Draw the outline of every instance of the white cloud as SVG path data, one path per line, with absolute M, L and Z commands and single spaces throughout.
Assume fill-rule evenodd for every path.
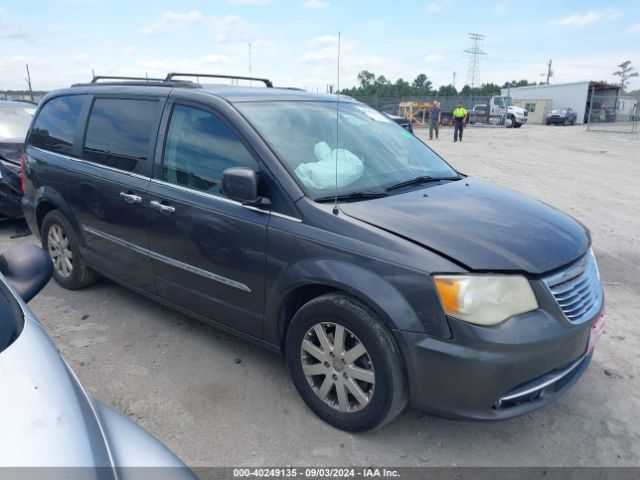
M 228 0 L 230 4 L 241 5 L 266 5 L 272 3 L 273 0 Z
M 500 14 L 501 15 L 506 14 L 509 12 L 509 8 L 506 3 L 500 2 L 501 3 L 496 3 L 494 6 L 493 12 L 496 14 Z
M 23 27 L 12 20 L 7 18 L 4 14 L 2 10 L 0 10 L 0 38 L 9 39 L 19 39 L 26 38 L 27 34 Z
M 623 13 L 619 11 L 608 7 L 607 9 L 598 11 L 589 11 L 585 13 L 577 13 L 566 17 L 562 19 L 553 21 L 552 23 L 563 26 L 583 26 L 602 20 L 611 20 L 619 18 Z
M 203 56 L 200 60 L 204 63 L 227 63 L 229 62 L 229 58 L 227 56 L 219 54 L 211 54 L 209 55 Z
M 424 61 L 427 62 L 436 62 L 442 60 L 443 56 L 442 54 L 436 53 L 430 53 L 424 57 Z
M 301 5 L 304 7 L 314 9 L 321 8 L 325 8 L 330 6 L 331 4 L 328 2 L 320 0 L 309 0 L 305 3 Z
M 190 27 L 197 25 L 202 25 L 206 23 L 206 17 L 200 12 L 195 10 L 185 13 L 166 12 L 155 22 L 149 26 L 140 30 L 141 35 L 153 35 L 171 33 L 182 31 Z
M 313 45 L 330 46 L 339 44 L 338 43 L 338 38 L 337 36 L 329 35 L 325 35 L 321 36 L 315 37 L 309 42 Z
M 630 26 L 628 30 L 629 33 L 634 34 L 640 34 L 640 23 L 636 23 L 636 24 Z
M 324 35 L 322 36 L 314 37 L 309 43 L 316 48 L 308 51 L 299 56 L 296 60 L 297 63 L 322 63 L 329 64 L 337 62 L 338 46 L 338 36 Z M 355 46 L 353 43 L 343 40 L 342 38 L 340 48 L 342 54 L 344 54 L 354 50 Z M 346 65 L 347 63 L 343 57 L 340 62 Z
M 122 53 L 129 55 L 130 54 L 135 52 L 136 51 L 136 47 L 132 45 L 128 45 L 122 49 Z
M 109 69 L 114 75 L 135 76 L 143 76 L 148 75 L 149 77 L 164 78 L 168 72 L 176 71 L 191 72 L 203 72 L 211 71 L 211 67 L 215 68 L 215 73 L 222 74 L 228 74 L 239 73 L 236 71 L 229 71 L 228 67 L 222 66 L 228 59 L 221 55 L 206 55 L 199 58 L 169 57 L 152 59 L 140 59 L 122 66 L 116 66 Z
M 140 34 L 144 36 L 157 36 L 173 34 L 199 28 L 203 28 L 213 34 L 216 43 L 229 44 L 255 42 L 259 41 L 258 36 L 259 28 L 249 23 L 241 17 L 236 15 L 228 15 L 220 17 L 212 16 L 206 16 L 199 11 L 193 10 L 186 13 L 166 12 L 156 21 L 150 25 L 139 30 Z
M 425 6 L 425 12 L 430 13 L 436 13 L 442 10 L 443 6 L 441 3 L 437 2 L 433 2 Z
M 80 53 L 72 57 L 72 61 L 75 63 L 80 64 L 88 63 L 87 62 L 90 58 L 88 54 L 84 53 Z

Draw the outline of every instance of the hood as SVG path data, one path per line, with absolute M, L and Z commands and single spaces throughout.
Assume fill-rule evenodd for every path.
M 88 397 L 60 356 L 40 324 L 26 315 L 23 331 L 14 343 L 0 354 L 0 409 L 3 413 L 3 426 L 0 430 L 0 467 L 10 466 L 33 467 L 76 467 L 111 466 L 111 460 L 99 425 Z
M 511 112 L 523 114 L 526 110 L 524 108 L 516 106 L 509 106 L 508 109 Z
M 569 263 L 586 253 L 590 243 L 589 233 L 582 225 L 567 215 L 547 205 L 512 190 L 475 179 L 467 178 L 462 180 L 369 201 L 343 204 L 340 210 L 352 217 L 401 236 L 452 259 L 471 270 L 490 271 L 522 271 L 534 274 L 541 274 Z

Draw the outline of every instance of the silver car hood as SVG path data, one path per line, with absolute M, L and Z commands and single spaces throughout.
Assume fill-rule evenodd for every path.
M 3 427 L 0 431 L 0 466 L 112 466 L 111 457 L 91 402 L 39 323 L 26 314 L 24 328 L 17 340 L 0 354 L 0 409 L 3 413 Z
M 59 353 L 43 327 L 11 288 L 24 313 L 24 327 L 18 338 L 0 354 L 0 410 L 2 414 L 2 427 L 0 431 L 0 467 L 86 467 L 73 472 L 70 477 L 87 476 L 87 469 L 100 468 L 99 478 L 140 478 L 143 469 L 121 467 L 154 467 L 155 478 L 196 478 L 172 452 L 153 436 L 128 418 L 101 402 L 89 397 L 70 368 Z M 0 273 L 0 281 L 7 283 Z

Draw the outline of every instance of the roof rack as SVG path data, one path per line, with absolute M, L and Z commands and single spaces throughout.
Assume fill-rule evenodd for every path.
M 268 88 L 273 88 L 273 83 L 268 79 L 262 78 L 241 76 L 223 75 L 210 74 L 188 73 L 182 73 L 172 72 L 167 75 L 164 80 L 166 82 L 173 81 L 174 77 L 180 76 L 193 77 L 220 78 L 224 79 L 239 80 L 246 80 L 263 82 Z
M 94 84 L 99 82 L 101 80 L 111 80 L 109 81 L 118 80 L 136 81 L 151 82 L 161 82 L 165 80 L 161 78 L 140 77 L 118 76 L 94 76 L 90 83 Z

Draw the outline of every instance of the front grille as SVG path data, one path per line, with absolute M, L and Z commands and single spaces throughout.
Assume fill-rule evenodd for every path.
M 527 117 L 528 115 L 528 111 L 525 110 L 524 112 L 524 116 Z
M 543 280 L 553 295 L 566 318 L 571 322 L 576 324 L 581 323 L 593 317 L 601 309 L 603 298 L 603 293 L 596 261 L 591 248 L 588 253 L 578 262 L 565 270 Z

